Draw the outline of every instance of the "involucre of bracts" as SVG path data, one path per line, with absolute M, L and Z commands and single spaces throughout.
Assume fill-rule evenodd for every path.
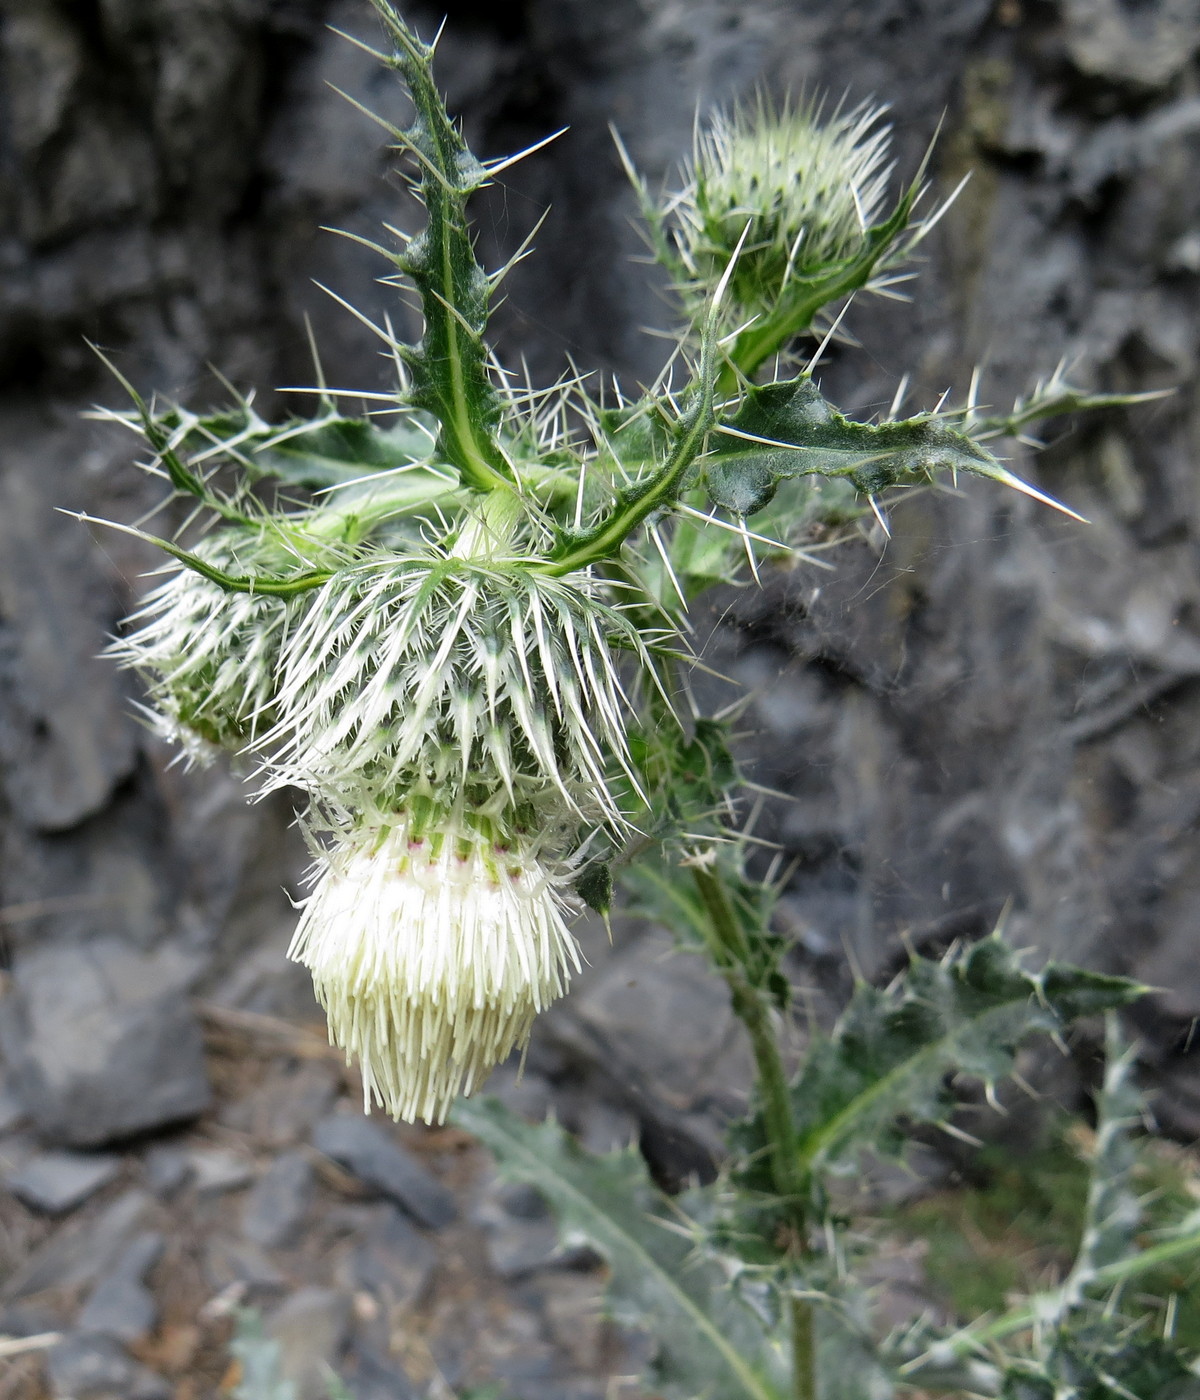
M 381 806 L 402 806 L 412 793 L 425 794 L 446 810 L 463 802 L 494 817 L 536 805 L 539 824 L 599 821 L 621 824 L 613 780 L 637 788 L 623 725 L 629 709 L 614 650 L 623 647 L 645 662 L 645 643 L 632 622 L 585 577 L 555 578 L 534 570 L 527 561 L 458 556 L 432 547 L 417 555 L 379 554 L 334 574 L 282 641 L 274 726 L 261 736 L 268 788 L 291 783 L 313 791 L 325 805 L 362 808 L 365 794 Z
M 566 991 L 571 972 L 579 970 L 579 954 L 563 918 L 563 902 L 534 845 L 461 811 L 430 823 L 408 811 L 374 818 L 342 835 L 322 859 L 314 891 L 306 903 L 288 955 L 310 968 L 317 996 L 326 1010 L 331 1041 L 360 1063 L 366 1108 L 375 1100 L 397 1119 L 441 1122 L 458 1094 L 473 1092 L 494 1066 L 527 1041 L 535 1015 Z
M 819 106 L 803 103 L 776 113 L 762 100 L 716 117 L 698 135 L 682 189 L 667 206 L 679 256 L 686 269 L 683 293 L 700 301 L 710 295 L 745 234 L 729 289 L 732 300 L 746 311 L 770 310 L 791 280 L 815 276 L 859 255 L 885 198 L 889 173 L 890 127 L 881 123 L 883 108 L 866 103 L 822 121 Z
M 279 657 L 289 631 L 311 600 L 307 593 L 288 598 L 227 589 L 180 564 L 125 623 L 125 634 L 110 645 L 107 653 L 140 674 L 147 687 L 149 717 L 163 736 L 180 743 L 193 758 L 206 759 L 219 749 L 242 750 L 272 726 Z M 273 519 L 256 526 L 223 526 L 198 543 L 193 552 L 208 565 L 231 575 L 280 577 L 336 562 L 338 555 L 329 545 Z

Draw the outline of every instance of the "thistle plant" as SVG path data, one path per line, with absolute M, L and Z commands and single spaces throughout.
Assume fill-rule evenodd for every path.
M 667 1394 L 711 1400 L 878 1396 L 914 1389 L 1015 1396 L 1125 1396 L 1138 1365 L 1197 1391 L 1193 1358 L 1138 1334 L 1111 1291 L 1155 1259 L 1183 1257 L 1200 1243 L 1200 1222 L 1185 1219 L 1141 1250 L 1120 1177 L 1125 1146 L 1097 1155 L 1094 1216 L 1075 1269 L 1059 1293 L 985 1324 L 880 1337 L 855 1271 L 863 1248 L 838 1206 L 836 1183 L 869 1154 L 901 1153 L 914 1130 L 953 1125 L 962 1077 L 995 1092 L 1024 1040 L 1124 1006 L 1144 989 L 1076 967 L 1027 965 L 998 933 L 936 961 L 917 957 L 889 987 L 859 986 L 838 1023 L 789 1068 L 782 1049 L 791 996 L 771 918 L 779 885 L 754 873 L 728 722 L 696 713 L 688 686 L 688 607 L 700 591 L 783 559 L 829 567 L 804 547 L 810 526 L 853 528 L 897 491 L 976 475 L 1071 513 L 1012 473 L 987 445 L 1053 415 L 1137 398 L 1085 394 L 1057 376 L 1004 416 L 986 416 L 975 404 L 865 422 L 844 415 L 821 394 L 806 337 L 834 324 L 855 292 L 885 291 L 946 206 L 930 207 L 923 170 L 889 206 L 889 134 L 878 109 L 754 103 L 703 128 L 675 191 L 656 197 L 632 170 L 653 246 L 679 292 L 681 335 L 663 376 L 634 399 L 594 396 L 582 379 L 531 390 L 500 369 L 485 339 L 489 308 L 507 269 L 486 273 L 475 257 L 466 206 L 509 162 L 481 163 L 470 154 L 433 84 L 433 54 L 386 0 L 374 0 L 386 46 L 374 56 L 406 84 L 414 114 L 407 128 L 385 125 L 425 211 L 422 231 L 370 246 L 419 297 L 425 330 L 413 345 L 374 325 L 396 367 L 396 385 L 370 417 L 353 417 L 318 383 L 315 414 L 271 425 L 244 399 L 210 415 L 140 399 L 115 417 L 144 436 L 155 471 L 190 508 L 183 528 L 161 544 L 174 570 L 131 619 L 113 654 L 143 675 L 155 721 L 200 760 L 223 748 L 241 755 L 259 789 L 300 792 L 316 862 L 290 955 L 310 967 L 333 1041 L 360 1065 L 365 1100 L 402 1119 L 438 1122 L 528 1038 L 536 1014 L 565 992 L 580 960 L 569 923 L 585 905 L 607 916 L 616 889 L 712 960 L 749 1035 L 758 1077 L 718 1182 L 668 1203 L 633 1152 L 589 1159 L 551 1123 L 532 1128 L 493 1104 L 454 1110 L 512 1171 L 536 1182 L 562 1217 L 610 1260 L 614 1312 L 653 1328 L 660 1343 L 652 1383 Z M 1117 1042 L 1103 1113 L 1129 1100 L 1129 1059 Z M 1104 1143 L 1129 1144 L 1128 1113 Z

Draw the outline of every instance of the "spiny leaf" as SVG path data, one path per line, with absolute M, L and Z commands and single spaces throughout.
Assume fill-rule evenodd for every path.
M 781 481 L 806 474 L 848 479 L 861 494 L 872 495 L 892 486 L 925 482 L 938 470 L 962 470 L 995 478 L 1005 471 L 987 449 L 929 415 L 873 425 L 849 420 L 825 400 L 809 375 L 795 380 L 748 389 L 736 415 L 719 423 L 704 465 L 711 500 L 738 515 L 751 515 L 768 505 Z
M 510 480 L 513 473 L 494 435 L 502 417 L 499 397 L 488 375 L 488 352 L 482 337 L 487 322 L 492 284 L 475 256 L 466 213 L 468 197 L 488 183 L 488 173 L 472 154 L 449 117 L 432 78 L 433 49 L 417 39 L 388 0 L 372 0 L 396 49 L 387 62 L 403 76 L 416 110 L 415 122 L 405 131 L 393 133 L 417 161 L 419 190 L 428 217 L 425 229 L 395 258 L 399 269 L 413 280 L 421 299 L 425 328 L 420 345 L 400 349 L 412 373 L 411 404 L 430 412 L 440 421 L 439 455 L 458 469 L 465 485 L 487 491 Z
M 611 1269 L 610 1302 L 615 1318 L 628 1325 L 652 1329 L 660 1348 L 653 1368 L 656 1387 L 681 1400 L 779 1400 L 786 1391 L 786 1366 L 778 1345 L 768 1337 L 762 1319 L 729 1286 L 729 1277 L 718 1261 L 693 1244 L 671 1204 L 652 1184 L 640 1155 L 633 1149 L 602 1157 L 586 1154 L 556 1124 L 528 1125 L 494 1101 L 461 1102 L 454 1111 L 455 1121 L 490 1148 L 504 1170 L 539 1188 L 556 1212 L 565 1240 L 583 1240 L 605 1257 Z
M 1144 988 L 1128 980 L 1052 963 L 1039 974 L 1024 970 L 1016 953 L 996 934 L 938 961 L 914 956 L 906 972 L 885 990 L 861 984 L 829 1037 L 815 1039 L 791 1091 L 797 1132 L 796 1155 L 818 1205 L 822 1202 L 822 1177 L 851 1170 L 861 1149 L 900 1152 L 906 1139 L 903 1123 L 945 1123 L 957 1102 L 946 1076 L 961 1072 L 991 1086 L 1010 1074 L 1017 1046 L 1033 1032 L 1058 1032 L 1079 1015 L 1122 1006 L 1142 996 Z M 741 1137 L 742 1146 L 754 1151 L 762 1134 L 760 1124 Z M 756 1161 L 747 1172 L 764 1191 L 763 1168 Z
M 1016 1047 L 1033 1032 L 1059 1032 L 1080 1014 L 1127 1005 L 1141 996 L 1145 988 L 1126 979 L 1053 964 L 1037 975 L 1024 970 L 1015 951 L 995 934 L 941 960 L 914 957 L 905 973 L 888 989 L 860 985 L 829 1040 L 816 1044 L 792 1089 L 800 1159 L 809 1172 L 850 1167 L 858 1149 L 868 1143 L 900 1145 L 894 1126 L 900 1116 L 923 1122 L 942 1122 L 955 1101 L 943 1078 L 957 1071 L 993 1086 L 1011 1071 Z
M 999 1400 L 1196 1400 L 1200 1395 L 1200 1380 L 1186 1351 L 1163 1338 L 1148 1334 L 1117 1315 L 1098 1313 L 1088 1319 L 1049 1334 L 1051 1340 L 1043 1356 L 1014 1362 L 1005 1370 Z
M 370 420 L 328 412 L 308 420 L 293 417 L 275 425 L 262 420 L 248 407 L 240 406 L 205 415 L 193 415 L 174 407 L 155 414 L 155 422 L 177 438 L 180 454 L 204 454 L 209 460 L 232 460 L 254 479 L 270 478 L 314 491 L 340 487 L 380 473 L 404 472 L 404 479 L 394 481 L 409 496 L 446 494 L 447 478 L 433 467 L 421 472 L 420 467 L 430 456 L 431 436 L 421 425 L 407 420 L 385 429 Z

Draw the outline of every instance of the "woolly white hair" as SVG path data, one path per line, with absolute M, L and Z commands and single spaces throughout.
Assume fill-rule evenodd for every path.
M 331 1041 L 360 1063 L 366 1109 L 374 1099 L 396 1119 L 441 1123 L 455 1098 L 479 1087 L 492 1067 L 526 1043 L 535 1015 L 566 991 L 571 972 L 580 968 L 577 946 L 564 921 L 562 901 L 547 871 L 529 851 L 486 840 L 464 822 L 453 820 L 422 834 L 401 817 L 393 827 L 365 827 L 346 836 L 332 851 L 312 895 L 306 902 L 288 955 L 311 969 L 318 998 L 326 1010 Z

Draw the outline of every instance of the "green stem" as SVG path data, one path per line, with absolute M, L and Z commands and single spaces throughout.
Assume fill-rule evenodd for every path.
M 768 999 L 745 975 L 750 951 L 723 882 L 711 867 L 692 866 L 693 878 L 708 917 L 710 949 L 730 991 L 733 1010 L 747 1029 L 757 1070 L 757 1092 L 762 1102 L 773 1188 L 784 1203 L 790 1239 L 788 1248 L 796 1255 L 807 1253 L 807 1220 L 795 1149 L 797 1135 L 788 1090 L 788 1081 Z M 794 1296 L 790 1302 L 794 1400 L 816 1400 L 817 1391 L 813 1309 L 808 1301 Z
M 568 540 L 540 570 L 553 576 L 562 576 L 617 555 L 627 537 L 655 511 L 674 502 L 688 470 L 703 448 L 706 436 L 714 420 L 711 392 L 702 392 L 701 399 L 683 421 L 680 434 L 673 453 L 657 474 L 647 483 L 630 491 L 608 517 L 581 539 Z
M 814 1315 L 812 1305 L 802 1299 L 793 1297 L 790 1304 L 792 1353 L 793 1394 L 796 1400 L 817 1400 L 817 1377 Z

